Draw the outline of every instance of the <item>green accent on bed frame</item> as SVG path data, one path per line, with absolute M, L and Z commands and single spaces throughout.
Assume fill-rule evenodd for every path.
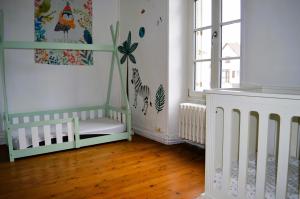
M 132 133 L 131 128 L 131 111 L 125 89 L 123 76 L 121 70 L 120 63 L 117 51 L 117 40 L 119 33 L 119 23 L 117 22 L 115 31 L 111 24 L 110 28 L 112 40 L 112 45 L 103 44 L 78 44 L 46 42 L 35 42 L 13 41 L 4 41 L 4 22 L 3 11 L 0 9 L 0 68 L 2 85 L 4 111 L 3 117 L 5 125 L 5 137 L 9 150 L 9 156 L 11 163 L 16 158 L 24 157 L 48 153 L 98 144 L 126 139 L 130 141 Z M 106 103 L 101 106 L 84 107 L 80 108 L 56 110 L 21 113 L 9 113 L 6 87 L 5 66 L 4 53 L 5 49 L 37 49 L 35 48 L 46 49 L 60 49 L 83 50 L 89 50 L 105 52 L 111 52 L 112 54 L 108 88 Z M 66 119 L 50 120 L 35 122 L 16 124 L 12 124 L 12 119 L 18 117 L 27 117 L 58 114 L 88 111 L 93 110 L 103 110 L 104 116 L 109 116 L 109 111 L 115 111 L 126 115 L 126 121 L 127 131 L 123 133 L 119 133 L 83 139 L 80 139 L 79 132 L 79 118 L 71 116 Z M 12 138 L 12 132 L 14 129 L 25 128 L 29 128 L 41 126 L 67 123 L 72 122 L 74 130 L 74 141 L 36 147 L 17 150 L 13 149 Z M 125 107 L 121 108 L 117 108 L 110 105 L 111 92 L 114 67 L 115 63 L 117 63 L 120 79 L 122 100 L 125 104 Z

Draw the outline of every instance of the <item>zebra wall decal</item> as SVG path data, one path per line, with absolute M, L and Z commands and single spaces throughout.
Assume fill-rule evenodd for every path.
M 143 111 L 145 116 L 147 113 L 148 105 L 149 103 L 151 107 L 152 105 L 152 104 L 150 100 L 150 91 L 149 86 L 145 85 L 142 84 L 141 79 L 139 75 L 138 69 L 136 68 L 132 68 L 132 77 L 131 82 L 134 86 L 134 88 L 135 94 L 133 107 L 136 108 L 137 106 L 137 98 L 138 94 L 143 99 L 144 103 L 142 110 L 142 113 Z

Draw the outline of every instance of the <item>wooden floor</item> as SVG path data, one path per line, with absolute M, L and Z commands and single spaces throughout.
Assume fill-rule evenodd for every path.
M 160 198 L 167 199 L 193 199 L 204 191 L 204 151 L 186 144 L 167 146 L 161 144 L 135 135 L 132 142 L 123 141 L 61 152 L 33 157 L 18 159 L 13 163 L 8 163 L 7 151 L 4 146 L 0 146 L 0 198 L 69 198 L 130 199 L 128 198 L 147 199 L 156 199 Z

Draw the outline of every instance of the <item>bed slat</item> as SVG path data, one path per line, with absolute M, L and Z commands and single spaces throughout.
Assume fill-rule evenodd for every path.
M 125 124 L 126 124 L 126 114 L 123 113 L 122 116 L 122 123 Z
M 98 112 L 98 118 L 102 118 L 103 117 L 103 113 L 102 109 L 100 109 L 96 112 Z
M 74 134 L 72 122 L 68 122 L 67 125 L 67 127 L 68 131 L 67 129 L 68 133 L 68 142 L 73 142 L 74 140 Z
M 63 119 L 67 119 L 69 117 L 69 113 L 63 113 Z
M 92 110 L 90 111 L 89 112 L 89 118 L 91 119 L 95 119 L 95 112 L 96 111 Z
M 57 124 L 55 125 L 56 133 L 56 139 L 57 143 L 61 143 L 63 142 L 62 129 L 62 124 Z M 60 115 L 58 114 L 54 114 L 54 119 L 56 120 L 60 119 Z
M 259 112 L 259 120 L 258 141 L 258 148 L 257 163 L 256 184 L 256 198 L 259 199 L 264 199 L 265 197 L 265 193 L 266 173 L 267 163 L 268 143 L 268 124 L 269 116 L 270 115 L 265 112 Z
M 32 146 L 34 147 L 38 147 L 39 145 L 39 138 L 38 131 L 38 127 L 33 127 L 31 128 L 32 138 Z M 34 121 L 35 122 L 39 122 L 40 120 L 40 116 L 38 115 L 33 117 Z
M 81 117 L 79 118 L 82 120 L 87 120 L 87 112 L 86 111 L 82 111 L 80 114 Z
M 24 128 L 20 128 L 18 131 L 18 135 L 19 147 L 20 149 L 24 149 L 27 148 L 26 132 L 26 129 Z M 24 117 L 23 118 L 23 122 L 25 123 L 29 123 L 29 118 L 30 117 L 26 116 Z
M 50 125 L 46 125 L 43 127 L 44 131 L 45 145 L 51 145 L 51 134 L 50 134 L 51 132 Z M 50 120 L 50 115 L 44 115 L 44 120 L 46 121 Z
M 291 127 L 291 121 L 289 116 L 283 115 L 282 119 L 280 121 L 279 146 L 278 163 L 277 175 L 276 192 L 276 199 L 279 199 L 286 198 L 287 187 L 288 177 L 289 154 L 290 145 Z

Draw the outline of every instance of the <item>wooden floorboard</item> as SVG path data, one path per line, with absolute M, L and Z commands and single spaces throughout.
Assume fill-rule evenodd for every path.
M 135 135 L 132 142 L 122 141 L 55 153 L 26 158 L 18 159 L 12 164 L 8 160 L 7 150 L 5 146 L 0 146 L 0 198 L 73 198 L 130 199 L 157 199 L 161 198 L 166 199 L 193 199 L 204 191 L 204 150 L 185 144 L 167 146 Z

